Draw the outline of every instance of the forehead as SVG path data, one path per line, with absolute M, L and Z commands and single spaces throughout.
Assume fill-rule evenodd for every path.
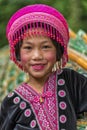
M 39 42 L 38 43 L 42 42 L 40 43 L 45 42 L 52 42 L 50 38 L 45 36 L 35 35 L 31 35 L 33 36 L 28 36 L 23 39 L 23 43 L 28 42 L 32 42 L 30 43 L 34 42 L 33 43 Z

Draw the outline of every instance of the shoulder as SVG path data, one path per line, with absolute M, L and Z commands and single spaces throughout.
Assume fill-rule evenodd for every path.
M 14 102 L 15 96 L 16 98 L 16 93 L 12 92 L 8 94 L 3 100 L 1 104 L 0 113 L 0 128 L 2 128 L 2 126 L 5 130 L 5 126 L 9 125 L 10 124 L 8 123 L 13 124 L 12 121 L 13 115 L 18 116 L 16 114 L 18 110 L 17 108 L 18 108 Z M 10 120 L 11 118 L 11 122 Z M 9 123 L 9 121 L 10 121 L 10 122 Z
M 17 106 L 23 99 L 21 97 L 15 90 L 21 86 L 21 83 L 20 85 L 16 86 L 14 90 L 8 93 L 4 98 L 1 103 L 1 106 L 6 106 L 6 108 L 11 107 L 16 105 L 17 108 Z
M 76 75 L 81 74 L 76 71 L 70 68 L 63 68 L 63 73 L 70 74 L 78 74 Z
M 85 83 L 86 87 L 87 85 L 87 77 L 86 77 L 82 74 L 81 74 L 76 71 L 72 69 L 65 68 L 60 71 L 62 72 L 58 72 L 58 79 L 60 79 L 60 78 L 65 80 L 68 87 L 69 84 L 70 86 L 75 85 L 73 86 L 77 85 L 75 86 L 82 85 Z
M 72 69 L 68 68 L 64 68 L 63 67 L 62 72 L 61 74 L 66 76 L 69 77 L 77 77 L 81 78 L 79 77 L 87 79 L 86 75 L 85 77 L 84 74 L 82 74 Z
M 14 129 L 16 122 L 21 122 L 19 123 L 23 125 L 27 124 L 27 126 L 29 121 L 30 121 L 31 117 L 34 117 L 34 115 L 29 104 L 19 95 L 14 91 L 10 93 L 4 98 L 4 99 L 1 104 L 0 113 L 0 128 L 4 130 L 7 129 L 5 130 L 10 130 L 8 129 L 12 130 Z M 28 116 L 29 120 L 27 120 L 26 119 L 27 119 Z M 25 120 L 27 121 L 25 123 Z
M 5 109 L 6 106 L 6 110 L 9 110 L 10 107 L 15 106 L 16 102 L 15 103 L 16 97 L 18 97 L 16 93 L 13 91 L 14 92 L 10 92 L 3 100 L 1 104 L 1 110 Z M 19 102 L 19 101 L 18 100 L 18 102 Z
M 73 76 L 73 74 L 76 74 L 77 72 L 71 69 L 65 68 L 62 69 L 57 71 L 57 73 L 58 77 L 69 78 Z
M 9 93 L 4 99 L 1 104 L 0 113 L 0 119 L 1 117 L 3 121 L 6 117 L 7 118 L 9 119 L 9 115 L 10 113 L 10 118 L 13 119 L 14 117 L 15 121 L 17 117 L 19 117 L 26 107 L 27 105 L 26 101 L 23 100 L 20 95 L 19 95 L 14 91 L 10 93 Z

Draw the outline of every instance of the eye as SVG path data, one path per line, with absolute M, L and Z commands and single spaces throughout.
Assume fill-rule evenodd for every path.
M 33 48 L 30 46 L 25 46 L 24 49 L 31 50 Z
M 45 45 L 41 48 L 46 49 L 48 49 L 52 47 L 49 45 Z

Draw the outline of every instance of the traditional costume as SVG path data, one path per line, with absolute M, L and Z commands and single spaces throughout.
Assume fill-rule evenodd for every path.
M 87 78 L 80 74 L 70 69 L 64 68 L 65 69 L 58 70 L 52 73 L 49 78 L 46 82 L 43 88 L 43 93 L 41 94 L 37 93 L 34 89 L 26 83 L 23 83 L 19 86 L 3 100 L 1 107 L 0 116 L 0 130 L 76 130 L 76 124 L 77 116 L 79 113 L 86 112 L 87 110 Z M 27 36 L 29 36 L 28 30 L 31 29 L 32 35 L 37 35 L 35 34 L 42 35 L 46 35 L 52 39 L 56 40 L 60 45 L 64 47 L 64 53 L 62 59 L 62 66 L 66 66 L 65 65 L 68 59 L 67 52 L 67 45 L 69 38 L 68 26 L 66 21 L 64 17 L 55 9 L 46 5 L 36 4 L 37 5 L 33 5 L 25 7 L 16 12 L 12 17 L 9 22 L 7 28 L 7 37 L 10 45 L 11 59 L 23 70 L 22 66 L 16 59 L 14 46 L 22 39 Z M 33 27 L 37 28 L 39 27 L 44 29 L 44 32 L 32 31 Z

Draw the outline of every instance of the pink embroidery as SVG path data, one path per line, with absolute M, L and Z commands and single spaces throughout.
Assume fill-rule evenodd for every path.
M 49 128 L 49 122 L 48 124 L 47 120 L 44 119 L 43 124 L 42 122 L 43 127 Z
M 49 127 L 49 122 L 47 121 L 47 117 L 46 117 L 42 108 L 41 107 L 38 113 L 39 119 L 41 121 L 43 128 L 45 128 Z
M 59 79 L 58 81 L 58 85 L 62 86 L 63 85 L 65 84 L 65 80 L 63 79 Z
M 25 116 L 28 117 L 31 115 L 31 110 L 30 109 L 26 109 L 24 113 Z
M 22 110 L 26 108 L 26 104 L 23 100 L 20 104 L 20 109 L 22 109 Z
M 34 13 L 24 15 L 18 19 L 16 20 L 15 21 L 12 25 L 10 29 L 10 33 L 9 31 L 8 38 L 11 34 L 11 37 L 14 33 L 14 29 L 17 30 L 19 29 L 17 28 L 21 28 L 18 26 L 22 23 L 22 25 L 25 23 L 29 23 L 36 20 L 35 19 L 37 20 L 37 16 L 39 20 L 40 21 L 44 21 L 44 24 L 46 22 L 47 24 L 50 20 L 50 24 L 54 26 L 54 29 L 55 27 L 58 31 L 59 29 L 59 31 L 63 37 L 64 39 L 63 38 L 65 45 L 66 45 L 68 41 L 67 31 L 66 28 L 65 28 L 63 23 L 58 19 L 54 16 L 49 14 L 49 15 L 45 13 L 40 12 L 42 13 L 37 12 L 39 13 L 35 12 L 37 13 L 34 12 Z M 45 19 L 44 17 L 45 15 Z M 20 22 L 21 20 L 21 23 Z
M 59 106 L 62 110 L 65 110 L 66 108 L 67 107 L 65 102 L 61 102 L 60 101 Z
M 39 103 L 40 97 L 39 96 L 35 96 L 33 101 L 37 103 L 38 101 Z
M 44 87 L 44 93 L 42 95 L 43 98 L 45 98 L 43 103 L 38 102 L 39 98 L 36 98 L 41 95 L 36 95 L 38 94 L 34 92 L 36 91 L 34 91 L 26 84 L 24 84 L 18 87 L 15 91 L 17 93 L 21 96 L 22 96 L 22 98 L 26 99 L 27 102 L 31 103 L 31 106 L 36 116 L 37 121 L 39 124 L 40 129 L 47 130 L 53 130 L 53 129 L 57 130 L 59 129 L 58 124 L 58 109 L 57 105 L 58 106 L 56 98 L 56 73 L 53 73 L 50 77 L 48 81 L 48 83 L 47 81 Z M 36 102 L 33 101 L 35 100 Z
M 64 90 L 60 90 L 58 93 L 59 96 L 61 97 L 65 97 L 66 96 L 66 92 Z
M 36 121 L 34 120 L 32 120 L 30 124 L 31 128 L 35 128 L 36 124 Z
M 37 103 L 38 102 L 43 103 L 45 98 L 47 97 L 51 97 L 52 95 L 52 91 L 47 91 L 47 92 L 43 94 L 40 96 L 35 96 L 33 100 L 33 101 Z
M 15 97 L 13 100 L 14 104 L 18 104 L 20 102 L 20 98 L 19 97 Z
M 60 117 L 60 121 L 61 123 L 65 123 L 67 120 L 66 116 L 65 115 L 61 115 Z
M 15 94 L 12 92 L 8 94 L 8 97 L 11 97 Z
M 51 97 L 52 95 L 52 91 L 47 91 L 45 95 L 48 97 Z

